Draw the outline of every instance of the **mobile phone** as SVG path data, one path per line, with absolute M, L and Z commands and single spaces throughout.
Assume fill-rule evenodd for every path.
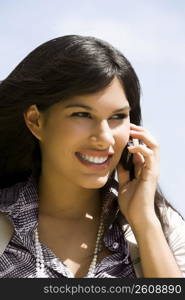
M 135 177 L 135 167 L 133 161 L 133 154 L 128 151 L 127 147 L 129 144 L 133 144 L 133 139 L 130 137 L 128 144 L 127 144 L 122 153 L 120 161 L 124 169 L 129 171 L 129 173 L 130 181 L 134 179 Z

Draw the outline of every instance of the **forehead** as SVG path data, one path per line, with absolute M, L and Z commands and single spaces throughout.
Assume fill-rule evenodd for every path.
M 88 105 L 92 107 L 113 107 L 113 109 L 119 108 L 124 105 L 128 105 L 128 101 L 123 87 L 118 79 L 116 77 L 111 83 L 111 84 L 101 91 L 90 94 L 82 95 L 73 97 L 69 99 L 62 101 L 61 104 L 62 107 L 65 107 L 71 104 L 72 105 L 76 103 L 79 104 L 83 104 Z

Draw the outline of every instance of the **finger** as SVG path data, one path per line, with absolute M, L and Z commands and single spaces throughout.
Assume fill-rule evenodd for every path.
M 144 164 L 145 163 L 141 163 L 137 165 L 136 164 L 135 171 L 135 178 L 138 179 L 136 178 L 140 177 Z
M 137 152 L 138 153 L 134 153 L 133 158 L 133 163 L 135 164 L 140 163 L 138 164 L 143 164 L 145 161 L 143 155 L 141 153 Z
M 135 176 L 137 179 L 140 175 L 145 162 L 145 160 L 142 154 L 138 152 L 134 153 L 133 154 L 133 162 L 135 166 Z
M 145 161 L 145 165 L 148 167 L 151 167 L 152 165 L 152 160 L 154 152 L 149 148 L 144 145 L 138 145 L 136 146 L 131 146 L 127 147 L 129 151 L 129 152 L 134 153 L 139 153 L 143 156 Z
M 141 131 L 146 130 L 143 126 L 134 124 L 132 123 L 130 123 L 130 127 L 131 129 Z
M 150 132 L 142 131 L 142 132 L 140 131 L 130 130 L 130 135 L 132 138 L 136 138 L 140 140 L 148 147 L 152 149 L 159 148 L 159 145 L 155 139 L 151 134 L 148 133 Z
M 138 132 L 138 137 L 140 132 L 142 135 L 142 131 L 145 137 L 146 136 L 148 135 L 148 137 L 152 140 L 153 140 L 154 143 L 158 146 L 159 146 L 157 142 L 153 136 L 151 135 L 150 131 L 145 128 L 142 126 L 136 125 L 132 123 L 130 123 L 130 130 L 134 132 L 132 133 L 137 135 Z M 142 142 L 141 140 L 140 142 Z

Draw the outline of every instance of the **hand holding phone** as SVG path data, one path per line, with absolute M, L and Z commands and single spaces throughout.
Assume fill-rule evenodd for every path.
M 143 220 L 148 221 L 148 210 L 146 207 L 151 211 L 154 210 L 153 216 L 155 216 L 154 203 L 154 198 L 159 176 L 159 168 L 160 156 L 159 145 L 155 139 L 148 130 L 143 127 L 131 123 L 131 136 L 130 140 L 134 142 L 134 147 L 130 147 L 126 146 L 123 150 L 120 161 L 117 168 L 118 172 L 118 181 L 119 185 L 118 194 L 118 200 L 120 211 L 127 220 L 129 224 L 133 224 L 138 225 L 143 224 Z M 130 178 L 128 177 L 130 172 Z

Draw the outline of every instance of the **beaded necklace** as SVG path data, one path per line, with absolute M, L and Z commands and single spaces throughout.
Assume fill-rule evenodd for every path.
M 36 259 L 36 278 L 48 278 L 47 273 L 45 269 L 44 262 L 44 258 L 41 243 L 40 245 L 39 239 L 38 228 L 36 227 L 34 238 L 35 243 Z M 103 213 L 102 213 L 100 218 L 100 222 L 98 231 L 96 241 L 93 258 L 90 265 L 86 276 L 84 277 L 89 278 L 95 277 L 94 276 L 94 271 L 97 263 L 98 253 L 101 247 L 101 239 L 104 232 L 103 215 Z

